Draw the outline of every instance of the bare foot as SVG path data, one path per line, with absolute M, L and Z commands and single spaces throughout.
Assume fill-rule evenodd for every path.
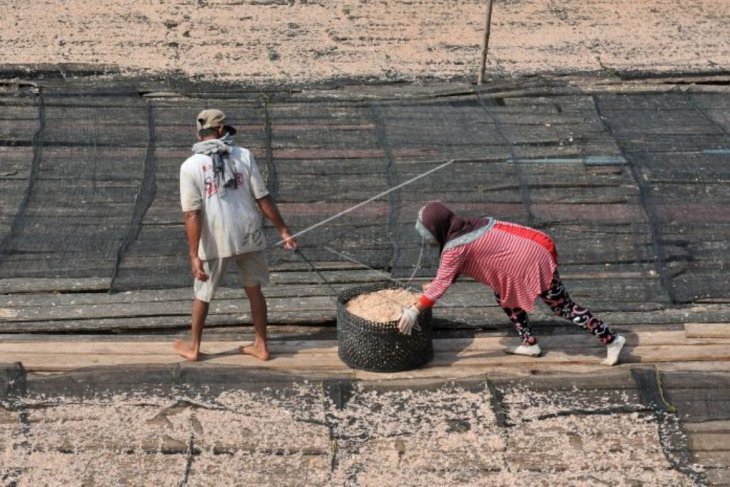
M 191 344 L 185 341 L 181 340 L 177 340 L 174 344 L 174 348 L 177 353 L 182 356 L 191 361 L 197 361 L 200 355 L 198 351 L 194 350 Z
M 260 360 L 265 361 L 269 360 L 270 356 L 267 346 L 264 344 L 254 342 L 253 344 L 240 347 L 240 350 L 242 354 L 252 355 Z

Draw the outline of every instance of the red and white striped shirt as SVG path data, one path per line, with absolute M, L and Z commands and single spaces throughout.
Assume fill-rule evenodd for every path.
M 550 288 L 554 273 L 557 268 L 557 255 L 552 239 L 545 234 L 534 229 L 511 223 L 497 221 L 493 227 L 482 236 L 472 242 L 444 249 L 436 276 L 421 298 L 421 303 L 427 306 L 431 306 L 442 297 L 451 284 L 462 274 L 489 286 L 500 295 L 501 307 L 520 308 L 528 312 L 532 310 L 536 298 L 544 291 Z

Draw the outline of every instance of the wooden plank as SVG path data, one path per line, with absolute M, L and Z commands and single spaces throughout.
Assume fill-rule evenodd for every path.
M 728 287 L 730 284 L 730 275 L 721 272 L 719 276 L 717 269 L 710 269 L 699 271 L 690 269 L 690 273 L 683 273 L 672 279 L 676 297 L 681 300 L 689 302 L 712 298 L 723 299 L 728 297 Z M 730 321 L 726 319 L 718 319 L 717 322 L 726 322 Z
M 677 182 L 713 184 L 721 183 L 730 177 L 730 170 L 725 162 L 727 157 L 720 154 L 710 153 L 703 150 L 692 152 L 671 152 L 647 154 L 643 159 L 642 170 L 652 181 L 661 182 Z
M 28 145 L 32 143 L 33 135 L 36 131 L 38 127 L 38 122 L 32 119 L 28 120 L 0 120 L 0 140 L 2 140 L 2 145 Z
M 708 387 L 704 388 L 687 388 L 679 389 L 680 388 L 667 389 L 672 401 L 677 403 L 688 402 L 723 403 L 730 405 L 730 389 L 726 388 L 715 388 Z M 718 420 L 730 419 L 730 409 L 726 408 L 719 412 L 725 416 L 717 419 Z M 718 356 L 723 355 L 718 350 Z M 708 353 L 711 353 L 711 350 L 707 349 Z
M 703 181 L 699 186 L 703 189 L 699 194 L 697 181 L 681 181 L 671 180 L 669 181 L 651 181 L 657 193 L 653 198 L 656 202 L 667 204 L 673 203 L 682 205 L 691 203 L 704 204 L 718 204 L 727 203 L 730 195 L 730 189 L 720 181 Z M 701 221 L 704 215 L 698 213 L 697 217 Z
M 726 468 L 708 468 L 704 473 L 705 476 L 709 485 L 714 486 L 726 486 L 730 485 L 730 469 Z
M 449 367 L 436 367 L 428 366 L 413 370 L 394 373 L 380 373 L 357 370 L 352 371 L 356 380 L 369 381 L 381 381 L 427 379 L 441 379 L 445 380 L 458 379 L 472 379 L 497 378 L 512 379 L 516 377 L 534 378 L 538 376 L 547 376 L 573 374 L 595 374 L 607 368 L 597 363 L 591 364 L 552 364 L 548 367 L 542 367 L 538 364 L 525 362 L 521 363 L 480 365 L 474 366 L 456 365 Z
M 319 159 L 309 160 L 292 160 L 284 158 L 276 158 L 277 173 L 282 180 L 294 177 L 298 175 L 322 176 L 337 175 L 361 176 L 372 174 L 372 167 L 382 167 L 385 161 L 381 158 L 339 159 L 329 159 L 323 160 Z
M 730 361 L 730 348 L 725 344 L 714 345 L 710 344 L 704 344 L 700 345 L 693 345 L 666 347 L 656 346 L 638 346 L 630 352 L 630 356 L 638 358 L 638 362 L 645 363 L 702 361 Z
M 584 94 L 553 94 L 550 96 L 541 95 L 527 96 L 505 96 L 504 99 L 505 106 L 490 107 L 490 110 L 502 112 L 531 113 L 535 111 L 541 112 L 554 110 L 563 113 L 572 113 L 595 112 L 595 105 L 591 96 Z
M 168 303 L 157 303 L 149 308 L 159 310 L 163 315 L 150 314 L 146 304 L 106 305 L 94 310 L 94 305 L 77 307 L 69 306 L 59 311 L 61 319 L 42 314 L 36 310 L 38 318 L 22 321 L 19 317 L 22 312 L 13 307 L 3 308 L 4 322 L 1 330 L 7 333 L 97 330 L 158 329 L 187 327 L 189 299 Z M 485 326 L 492 328 L 497 327 L 512 335 L 511 326 L 501 310 L 494 306 L 458 308 L 439 307 L 435 313 L 437 327 L 444 329 L 455 328 L 472 329 L 476 331 Z M 328 292 L 318 298 L 322 304 L 303 311 L 293 311 L 289 305 L 292 299 L 284 297 L 277 302 L 271 300 L 269 319 L 270 324 L 311 324 L 334 323 L 336 319 L 336 308 L 333 298 Z M 686 316 L 679 309 L 671 313 L 645 312 L 623 312 L 601 311 L 599 315 L 610 323 L 621 323 L 617 328 L 620 332 L 626 329 L 626 325 L 637 324 L 644 326 L 655 324 L 664 326 L 673 323 L 682 324 Z M 226 302 L 214 301 L 214 306 L 207 322 L 208 327 L 250 324 L 251 319 L 246 302 L 241 293 L 238 297 Z M 571 325 L 548 314 L 535 314 L 532 321 L 538 337 L 555 331 L 563 331 L 567 328 L 574 329 Z M 719 339 L 692 339 L 691 343 L 700 344 L 715 341 Z M 540 319 L 549 319 L 547 323 L 541 322 Z
M 74 354 L 99 353 L 116 353 L 120 350 L 127 350 L 136 355 L 169 353 L 164 342 L 156 341 L 141 342 L 137 341 L 128 342 L 122 341 L 106 342 L 99 340 L 94 342 L 85 341 L 77 342 L 65 353 Z M 502 337 L 482 337 L 480 338 L 447 338 L 434 340 L 433 344 L 435 353 L 448 352 L 464 353 L 502 350 L 506 340 Z M 332 340 L 288 340 L 271 342 L 272 353 L 334 353 L 337 349 L 337 342 Z M 648 332 L 627 336 L 627 347 L 646 346 L 679 346 L 688 344 L 681 331 Z M 563 350 L 568 349 L 581 349 L 603 351 L 604 346 L 587 336 L 570 335 L 546 337 L 540 340 L 545 349 Z M 0 351 L 11 353 L 19 353 L 38 354 L 59 352 L 59 345 L 56 341 L 26 343 L 22 341 L 0 343 Z M 206 346 L 215 349 L 228 347 L 233 342 L 223 341 L 206 341 Z
M 550 376 L 540 376 L 529 378 L 498 378 L 489 380 L 500 390 L 513 390 L 528 389 L 532 391 L 549 391 L 553 393 L 566 392 L 572 395 L 577 392 L 575 399 L 584 399 L 588 396 L 595 395 L 595 391 L 611 391 L 618 392 L 625 398 L 631 396 L 636 397 L 637 391 L 635 382 L 631 373 L 631 369 L 622 367 L 615 367 L 609 368 L 604 367 L 595 373 L 588 373 L 584 371 L 577 374 L 559 374 L 553 371 Z
M 186 361 L 172 352 L 167 355 L 153 355 L 145 356 L 101 354 L 89 354 L 81 356 L 62 354 L 50 354 L 34 356 L 24 355 L 12 355 L 21 358 L 25 368 L 30 372 L 47 372 L 76 370 L 85 367 L 108 366 L 143 365 L 169 365 Z M 269 370 L 299 373 L 310 371 L 315 373 L 332 372 L 348 373 L 350 369 L 339 361 L 336 354 L 326 355 L 314 355 L 312 360 L 302 356 L 294 357 L 275 357 L 264 363 L 254 358 L 235 353 L 236 348 L 231 347 L 230 354 L 206 359 L 204 363 L 211 365 L 230 365 L 259 368 L 264 367 Z
M 76 145 L 98 147 L 147 147 L 148 143 L 149 130 L 146 123 L 124 126 L 120 125 L 98 126 L 87 127 L 83 130 L 78 129 L 75 123 L 77 115 L 70 114 L 68 120 L 62 121 L 47 121 L 44 133 L 44 144 L 51 145 Z M 147 120 L 146 110 L 140 110 L 138 116 L 140 120 Z
M 134 305 L 96 305 L 80 307 L 72 306 L 62 306 L 23 308 L 16 309 L 12 317 L 9 312 L 5 318 L 9 323 L 16 322 L 70 320 L 77 320 L 103 318 L 156 316 L 177 316 L 190 314 L 190 302 L 182 302 L 148 303 L 144 306 Z M 317 311 L 334 307 L 332 298 L 324 296 L 304 299 L 294 297 L 268 299 L 268 305 L 270 312 L 298 310 L 303 313 L 315 310 Z M 248 311 L 248 303 L 244 303 L 243 299 L 237 300 L 215 300 L 211 314 L 226 314 Z
M 186 287 L 151 290 L 133 290 L 120 293 L 100 293 L 92 292 L 88 293 L 80 292 L 68 294 L 57 293 L 55 288 L 45 291 L 13 295 L 9 294 L 0 294 L 0 307 L 69 306 L 77 306 L 115 304 L 128 304 L 143 305 L 149 302 L 155 303 L 180 301 L 189 302 L 192 298 L 192 282 Z M 288 285 L 284 284 L 265 288 L 264 292 L 267 298 L 279 297 L 284 298 L 290 297 L 329 296 L 332 291 L 326 285 L 320 283 L 311 285 Z M 222 287 L 218 289 L 214 303 L 219 300 L 241 299 L 244 295 L 241 286 L 235 287 Z M 348 284 L 338 285 L 342 290 L 349 289 Z
M 115 286 L 119 290 L 137 289 L 142 285 L 147 289 L 180 287 L 191 285 L 191 281 L 188 268 L 184 265 L 173 266 L 167 265 L 155 267 L 146 266 L 139 269 L 131 266 L 121 266 Z M 349 284 L 353 286 L 369 283 L 382 282 L 386 280 L 381 272 L 365 270 L 354 270 L 346 272 L 326 271 L 321 273 L 329 284 L 334 285 L 338 288 L 342 285 Z M 310 271 L 302 272 L 271 272 L 271 286 L 290 285 L 302 285 L 306 284 L 317 286 L 322 285 L 322 277 Z M 226 280 L 223 284 L 227 286 L 239 286 L 239 280 L 232 277 L 230 281 Z M 367 264 L 374 266 L 383 265 L 383 262 L 371 262 Z M 135 265 L 134 260 L 130 259 L 130 264 Z
M 146 316 L 178 316 L 189 312 L 190 297 L 173 300 L 156 301 L 148 300 L 141 300 L 137 302 L 96 302 L 91 301 L 67 304 L 63 304 L 53 299 L 37 301 L 36 306 L 24 306 L 11 303 L 1 308 L 8 323 L 21 322 L 37 322 L 63 320 L 85 320 L 103 318 L 142 318 Z M 336 311 L 336 295 L 328 288 L 318 295 L 278 295 L 265 293 L 272 316 L 280 312 L 300 312 L 303 317 L 307 315 L 327 315 L 333 318 Z M 487 323 L 510 325 L 503 312 L 493 301 L 486 305 L 480 304 L 478 295 L 474 303 L 447 299 L 435 310 L 434 314 L 437 320 L 459 321 L 464 320 L 473 324 L 482 324 L 486 318 Z M 249 305 L 241 290 L 237 296 L 214 299 L 211 305 L 210 315 L 245 313 L 249 312 Z M 570 323 L 553 316 L 545 310 L 538 310 L 533 316 L 533 324 L 540 327 L 540 319 L 550 319 L 550 326 L 560 326 L 567 327 Z M 600 315 L 606 318 L 616 314 L 603 310 Z M 672 320 L 660 320 L 660 324 Z
M 626 349 L 622 356 L 622 363 L 646 363 L 704 361 L 730 361 L 730 352 L 727 345 L 689 345 L 683 346 L 664 347 L 660 346 L 638 346 Z M 485 366 L 502 364 L 504 352 L 500 348 L 490 352 L 480 351 L 451 352 L 443 354 L 434 358 L 434 364 L 445 364 L 458 361 L 460 365 L 474 365 L 481 364 Z M 589 363 L 601 359 L 605 354 L 605 350 L 585 348 L 585 354 L 573 351 L 565 352 L 553 349 L 546 350 L 535 366 L 546 365 L 554 362 L 565 363 Z M 594 352 L 590 356 L 587 352 Z
M 645 346 L 662 346 L 671 347 L 676 346 L 695 345 L 730 344 L 730 340 L 726 340 L 707 342 L 698 342 L 686 338 L 682 331 L 637 331 L 625 334 L 626 342 L 628 347 Z M 505 345 L 505 337 L 481 337 L 477 338 L 467 338 L 439 339 L 434 341 L 434 349 L 438 351 L 460 351 L 471 350 L 476 351 L 493 349 Z M 606 347 L 588 334 L 577 334 L 575 335 L 552 335 L 539 337 L 539 342 L 544 349 L 593 349 L 601 351 Z
M 621 187 L 603 187 L 600 192 L 596 191 L 597 183 L 593 182 L 577 183 L 568 181 L 562 186 L 542 188 L 534 185 L 530 187 L 530 196 L 532 204 L 541 205 L 574 205 L 578 209 L 598 203 L 609 205 L 625 205 L 630 207 L 639 204 L 637 193 Z
M 730 452 L 730 432 L 695 432 L 688 435 L 689 448 L 694 451 L 723 451 Z
M 65 355 L 82 355 L 98 354 L 146 356 L 161 355 L 170 355 L 173 340 L 141 341 L 92 341 L 76 342 L 71 345 L 54 342 L 23 342 L 1 343 L 0 348 L 4 353 L 13 354 L 38 355 L 52 354 Z M 337 340 L 288 340 L 286 341 L 272 341 L 269 347 L 272 354 L 337 354 Z M 205 352 L 213 355 L 226 353 L 237 348 L 241 345 L 240 341 L 229 341 L 209 340 L 204 343 Z
M 20 279 L 6 278 L 0 280 L 0 293 L 7 294 L 14 293 L 49 292 L 72 291 L 76 292 L 81 291 L 108 290 L 110 285 L 109 278 L 98 277 L 94 278 L 33 278 L 29 279 L 25 278 Z
M 8 333 L 106 332 L 137 331 L 147 330 L 155 332 L 161 330 L 185 330 L 189 328 L 189 315 L 171 316 L 106 318 L 82 320 L 65 320 L 41 322 L 10 322 L 2 324 L 2 333 Z M 319 326 L 334 323 L 334 312 L 322 313 L 311 312 L 305 315 L 294 310 L 269 314 L 269 325 L 281 325 Z M 206 321 L 206 328 L 241 326 L 246 326 L 252 324 L 252 318 L 249 312 L 232 314 L 212 315 Z
M 118 342 L 84 342 L 72 347 L 59 347 L 57 343 L 27 342 L 1 343 L 0 347 L 5 361 L 22 362 L 27 370 L 65 370 L 96 365 L 168 364 L 180 361 L 178 356 L 173 352 L 170 343 Z M 596 364 L 604 353 L 602 348 L 584 348 L 567 351 L 549 348 L 540 359 L 510 355 L 503 353 L 501 339 L 483 338 L 473 341 L 479 344 L 479 348 L 465 348 L 458 351 L 459 341 L 443 342 L 447 349 L 438 349 L 433 360 L 427 367 L 485 367 L 485 371 L 492 367 L 519 365 L 544 368 L 557 364 Z M 238 342 L 204 342 L 204 352 L 209 354 L 205 362 L 226 365 L 258 365 L 276 369 L 303 370 L 325 368 L 333 370 L 344 367 L 337 356 L 336 341 L 295 342 L 290 344 L 283 342 L 271 342 L 274 359 L 262 365 L 250 357 L 240 355 L 237 351 Z M 622 357 L 624 362 L 645 363 L 687 361 L 730 361 L 730 348 L 726 345 L 674 345 L 668 346 L 646 345 L 628 346 Z M 707 391 L 705 400 L 730 400 L 729 392 Z
M 684 327 L 687 338 L 726 338 L 730 337 L 730 323 L 685 323 Z
M 615 111 L 637 111 L 658 112 L 663 113 L 667 111 L 677 111 L 682 112 L 695 110 L 691 100 L 688 98 L 672 96 L 668 94 L 649 94 L 645 93 L 629 94 L 616 94 L 609 93 L 597 95 L 602 109 L 606 111 L 609 115 Z
M 38 116 L 38 110 L 34 100 L 33 104 L 10 103 L 3 102 L 0 116 L 0 120 L 13 122 L 20 121 L 36 120 Z
M 730 116 L 727 110 L 716 107 L 705 111 L 705 112 L 709 118 L 726 132 L 726 133 L 730 131 Z
M 730 451 L 726 450 L 720 451 L 693 451 L 692 454 L 694 462 L 706 468 L 717 468 L 728 469 L 730 466 Z
M 708 421 L 717 421 L 730 419 L 730 394 L 727 389 L 721 390 L 710 388 L 674 389 L 669 389 L 665 388 L 665 396 L 670 404 L 672 404 L 683 417 L 688 417 L 697 422 Z
M 730 420 L 723 420 L 719 421 L 714 421 L 698 423 L 690 422 L 683 422 L 683 429 L 688 433 L 707 433 L 726 434 L 730 434 Z M 725 449 L 730 451 L 730 448 Z
M 698 372 L 688 371 L 684 372 L 680 371 L 673 371 L 662 374 L 662 384 L 670 391 L 688 389 L 701 389 L 730 388 L 730 374 L 726 373 Z
M 720 362 L 686 362 L 668 363 L 656 364 L 655 366 L 662 374 L 669 373 L 685 373 L 700 374 L 704 373 L 713 374 L 722 374 L 727 372 L 728 367 L 726 362 L 718 361 Z
M 379 147 L 377 134 L 372 127 L 368 129 L 353 130 L 353 126 L 345 126 L 345 130 L 339 130 L 335 123 L 328 126 L 299 126 L 297 130 L 276 130 L 276 126 L 272 126 L 272 147 L 276 150 L 290 150 L 303 147 L 324 148 L 348 147 L 352 149 L 366 149 Z
M 706 110 L 730 108 L 730 98 L 723 94 L 717 93 L 694 93 L 689 96 L 693 101 Z
M 71 370 L 91 366 L 126 365 L 145 364 L 156 365 L 177 363 L 183 361 L 168 344 L 167 353 L 143 355 L 125 354 L 88 353 L 79 355 L 59 353 L 39 354 L 7 353 L 8 360 L 21 361 L 27 371 L 50 371 Z M 346 371 L 350 370 L 339 359 L 334 351 L 327 353 L 276 355 L 269 361 L 263 363 L 253 358 L 237 353 L 238 343 L 216 354 L 211 354 L 205 359 L 205 364 L 251 366 L 262 367 L 274 370 L 300 371 L 320 369 Z M 456 355 L 443 353 L 437 356 L 428 364 L 428 368 L 455 366 L 493 366 L 523 364 L 536 365 L 528 358 L 501 354 L 491 360 L 470 360 L 462 358 L 457 359 Z M 584 357 L 583 361 L 572 358 L 566 363 L 596 362 L 596 357 Z M 552 361 L 560 363 L 555 356 Z M 209 345 L 204 351 L 212 350 Z M 549 365 L 543 362 L 542 366 Z
M 723 147 L 726 143 L 726 136 L 722 135 L 665 135 L 643 136 L 637 134 L 634 136 L 629 136 L 617 140 L 624 152 L 630 157 L 632 153 L 641 154 L 642 158 L 646 153 L 683 152 L 701 152 L 706 149 L 716 147 Z
M 547 220 L 551 220 L 559 218 L 570 221 L 632 222 L 637 221 L 644 221 L 646 217 L 644 210 L 638 205 L 628 205 L 624 203 L 604 204 L 592 204 L 582 203 L 580 204 L 537 204 L 532 206 L 532 210 L 537 217 Z

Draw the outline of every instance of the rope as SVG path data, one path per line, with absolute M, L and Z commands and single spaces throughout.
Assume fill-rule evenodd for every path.
M 456 161 L 456 159 L 452 159 L 440 165 L 414 177 L 400 184 L 369 198 L 366 200 L 338 213 L 292 235 L 291 238 L 296 238 L 308 232 L 342 216 L 356 209 L 382 197 L 413 182 L 450 165 Z M 286 241 L 282 239 L 275 244 L 277 246 L 281 245 Z

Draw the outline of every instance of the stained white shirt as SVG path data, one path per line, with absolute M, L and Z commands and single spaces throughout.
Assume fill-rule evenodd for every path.
M 255 201 L 269 194 L 254 158 L 250 151 L 235 145 L 230 154 L 230 158 L 237 183 L 237 188 L 221 188 L 214 175 L 212 159 L 209 155 L 196 154 L 188 158 L 180 167 L 180 192 L 182 211 L 187 212 L 197 210 L 201 210 L 202 229 L 198 253 L 199 257 L 203 260 L 227 257 L 265 249 L 266 243 L 263 231 L 262 215 Z

